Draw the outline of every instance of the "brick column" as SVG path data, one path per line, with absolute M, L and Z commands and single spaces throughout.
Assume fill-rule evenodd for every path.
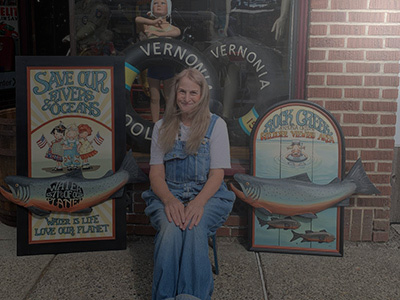
M 307 80 L 307 99 L 323 106 L 331 112 L 342 126 L 346 143 L 346 173 L 358 157 L 361 157 L 368 175 L 381 192 L 379 196 L 356 196 L 351 199 L 351 206 L 345 209 L 345 239 L 356 241 L 368 241 L 383 242 L 389 239 L 390 198 L 391 192 L 390 180 L 394 148 L 394 140 L 399 83 L 400 37 L 400 0 L 310 0 L 310 21 L 308 45 Z

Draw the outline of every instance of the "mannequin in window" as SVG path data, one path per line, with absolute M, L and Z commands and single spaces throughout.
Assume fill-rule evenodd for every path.
M 166 18 L 170 18 L 172 6 L 171 0 L 152 0 L 151 5 L 151 11 L 149 14 L 149 18 L 140 16 L 135 19 L 136 24 L 138 28 L 148 39 L 160 37 L 167 37 L 169 38 L 178 37 L 181 33 L 180 29 L 172 25 Z M 168 102 L 167 98 L 170 92 L 173 78 L 175 74 L 173 66 L 161 65 L 156 66 L 150 66 L 148 69 L 147 78 L 150 90 L 150 110 L 153 123 L 159 120 L 160 108 L 160 88 L 162 82 L 163 84 L 165 101 Z
M 275 32 L 275 40 L 279 40 L 283 37 L 286 23 L 289 14 L 290 8 L 290 0 L 282 0 L 281 5 L 280 17 L 276 20 L 272 27 L 271 32 Z

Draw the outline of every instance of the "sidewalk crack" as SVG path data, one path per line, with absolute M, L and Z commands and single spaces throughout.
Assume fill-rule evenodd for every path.
M 27 293 L 23 300 L 29 300 L 30 295 L 34 292 L 39 283 L 47 272 L 50 267 L 50 266 L 56 257 L 58 255 L 54 255 L 53 257 L 47 264 L 43 269 L 38 277 L 35 282 Z
M 261 281 L 263 290 L 264 298 L 264 300 L 268 300 L 267 290 L 266 281 L 264 279 L 263 269 L 262 269 L 260 257 L 258 252 L 255 252 L 256 259 L 258 268 Z

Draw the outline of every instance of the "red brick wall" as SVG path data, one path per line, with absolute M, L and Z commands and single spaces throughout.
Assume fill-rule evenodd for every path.
M 394 140 L 399 82 L 400 38 L 400 0 L 310 0 L 310 9 L 307 72 L 307 99 L 323 106 L 332 112 L 341 125 L 345 136 L 346 146 L 346 170 L 360 157 L 369 176 L 381 192 L 380 196 L 359 196 L 352 198 L 351 206 L 345 209 L 345 240 L 386 242 L 389 236 L 390 199 L 391 191 L 390 180 L 394 147 Z

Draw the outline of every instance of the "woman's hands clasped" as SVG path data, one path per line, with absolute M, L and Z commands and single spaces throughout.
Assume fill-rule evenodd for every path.
M 188 227 L 190 231 L 193 227 L 198 225 L 203 215 L 204 211 L 204 206 L 197 201 L 194 200 L 190 201 L 185 207 L 182 202 L 175 198 L 173 198 L 164 202 L 166 215 L 169 222 L 174 222 L 176 226 L 177 226 L 182 230 L 184 230 Z

